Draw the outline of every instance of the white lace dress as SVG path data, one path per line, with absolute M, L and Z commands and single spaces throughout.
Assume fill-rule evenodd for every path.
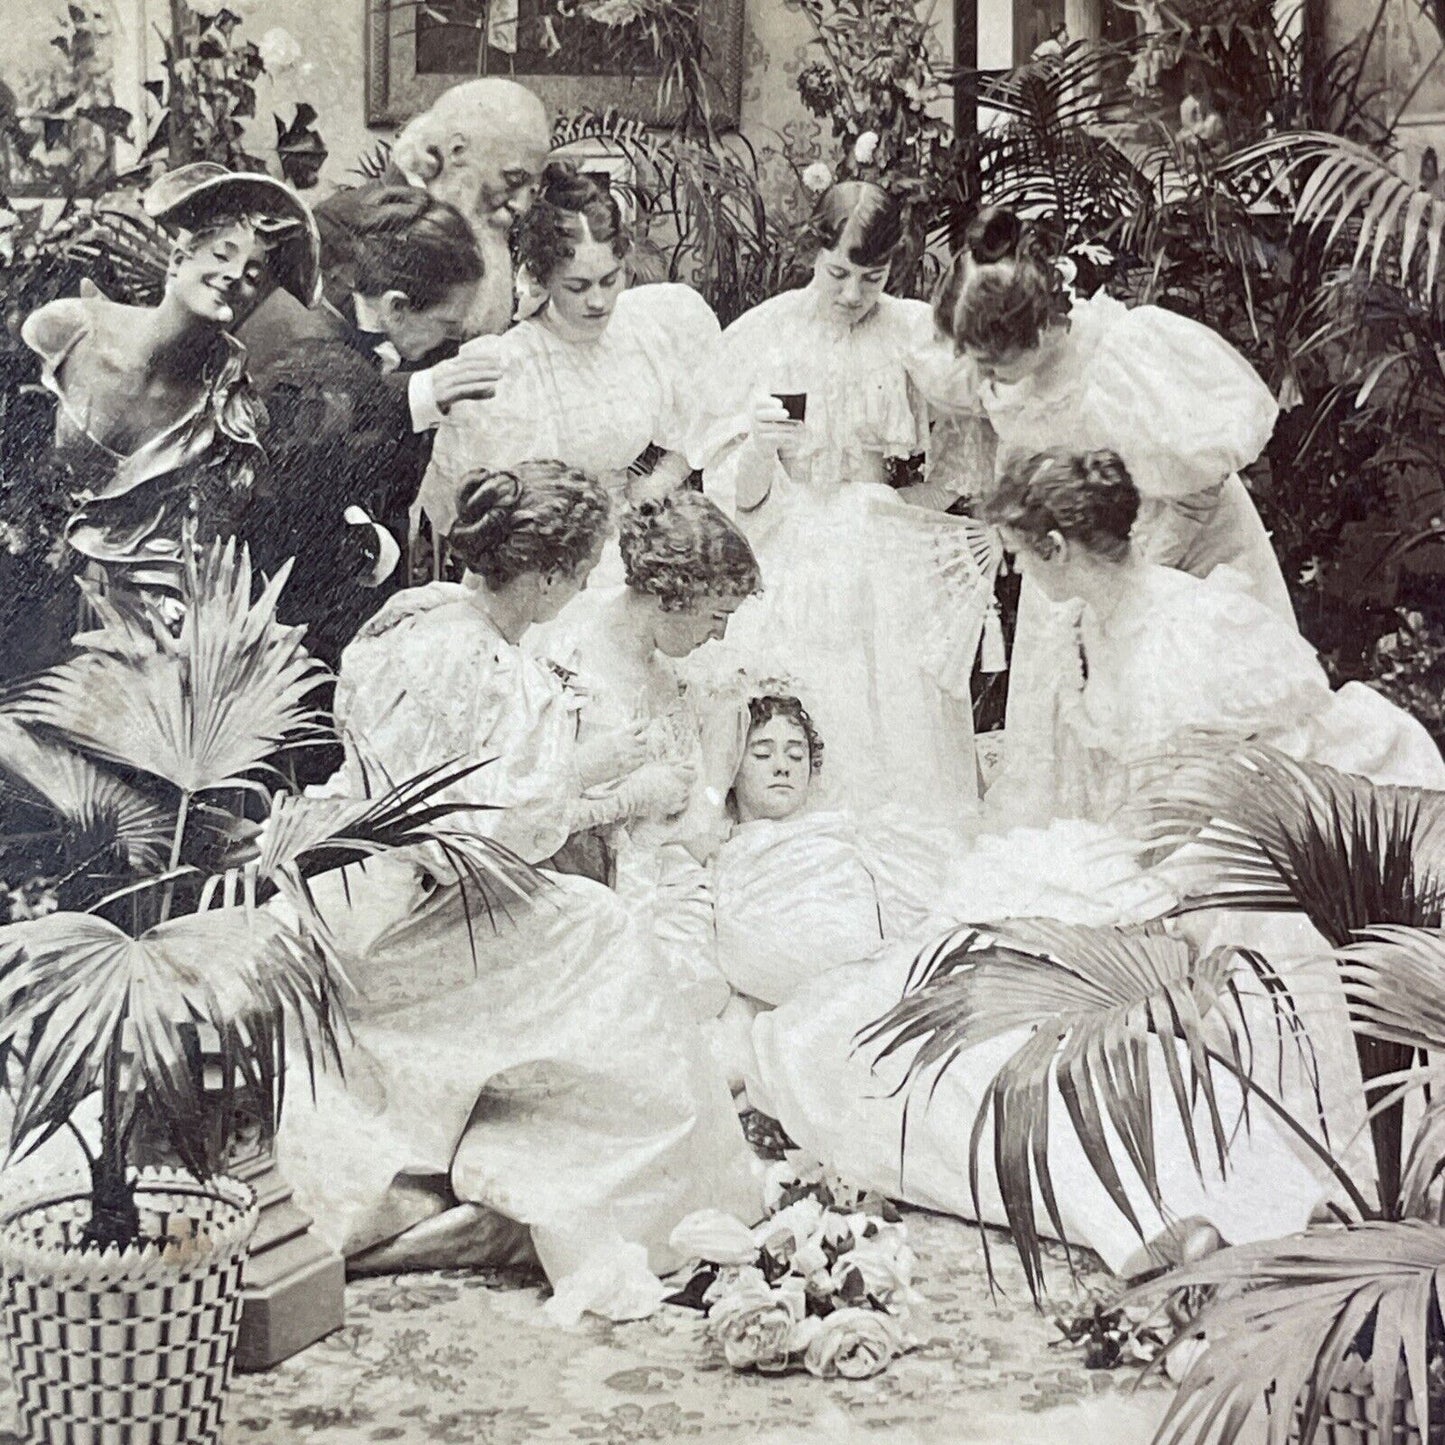
M 769 299 L 727 328 L 710 363 L 703 395 L 708 417 L 693 452 L 705 466 L 704 488 L 724 509 L 736 514 L 737 477 L 754 405 L 770 393 L 807 393 L 804 442 L 788 473 L 777 467 L 771 492 L 754 512 L 738 515 L 760 561 L 765 592 L 735 614 L 726 646 L 751 669 L 792 678 L 826 741 L 830 800 L 860 814 L 896 803 L 922 817 L 959 824 L 976 810 L 978 790 L 969 683 L 989 603 L 996 555 L 988 532 L 969 520 L 906 502 L 885 481 L 889 461 L 929 453 L 935 438 L 930 397 L 951 395 L 946 463 L 929 471 L 942 502 L 980 490 L 993 463 L 988 434 L 963 372 L 935 339 L 927 305 L 884 296 L 875 310 L 850 328 L 830 319 L 811 286 Z
M 648 284 L 624 291 L 602 336 L 587 342 L 561 338 L 540 315 L 521 321 L 503 336 L 480 343 L 499 352 L 505 375 L 493 399 L 455 404 L 437 433 L 432 458 L 418 501 L 437 535 L 444 535 L 455 518 L 456 498 L 463 477 L 479 467 L 506 467 L 525 460 L 556 459 L 599 476 L 619 498 L 629 469 L 650 446 L 683 452 L 695 425 L 696 368 L 719 334 L 718 322 L 703 297 L 686 285 Z M 599 584 L 621 581 L 614 545 L 604 562 Z
M 282 1167 L 327 1236 L 349 1255 L 392 1238 L 433 1212 L 407 1180 L 448 1178 L 454 1194 L 529 1225 L 540 1257 L 558 1292 L 604 1312 L 631 1312 L 652 1270 L 676 1267 L 666 1242 L 678 1219 L 704 1205 L 756 1214 L 754 1168 L 725 1085 L 696 1042 L 695 1029 L 673 1000 L 650 942 L 609 890 L 585 880 L 555 876 L 533 903 L 513 902 L 493 925 L 475 907 L 468 917 L 443 871 L 419 859 L 368 866 L 320 891 L 355 990 L 344 1076 L 323 1075 L 314 1103 L 303 1088 L 289 1092 L 279 1146 Z M 336 704 L 349 742 L 344 789 L 360 790 L 362 763 L 397 780 L 455 758 L 492 758 L 455 789 L 456 801 L 482 805 L 453 819 L 542 864 L 563 844 L 579 786 L 573 761 L 576 720 L 557 677 L 501 637 L 465 588 L 437 583 L 396 596 L 344 653 Z
M 1068 337 L 1048 368 L 1016 384 L 983 383 L 979 396 L 998 434 L 999 457 L 1062 446 L 1077 450 L 1108 448 L 1120 453 L 1141 492 L 1142 505 L 1134 536 L 1137 551 L 1148 560 L 1202 577 L 1224 563 L 1238 570 L 1258 600 L 1293 624 L 1290 596 L 1269 539 L 1239 471 L 1257 459 L 1269 441 L 1278 411 L 1273 395 L 1243 357 L 1207 326 L 1154 306 L 1129 307 L 1102 294 L 1072 305 Z M 990 795 L 992 808 L 1013 823 L 1038 822 L 1049 814 L 1029 779 L 1052 766 L 1046 752 L 1053 734 L 1058 689 L 1043 648 L 1060 612 L 1026 581 L 1022 589 L 1010 674 L 1004 775 Z
M 569 675 L 568 685 L 579 703 L 579 740 L 643 727 L 648 761 L 699 767 L 701 761 L 700 720 L 694 697 L 671 660 L 655 651 L 639 672 L 607 636 L 607 615 L 624 588 L 587 588 L 544 639 L 548 657 Z M 681 840 L 678 823 L 657 818 L 641 817 L 609 826 L 605 838 L 617 893 L 658 946 L 677 1000 L 698 1023 L 715 1019 L 727 1004 L 730 990 L 713 962 L 713 907 L 707 872 Z
M 1126 797 L 1131 763 L 1160 756 L 1183 734 L 1200 727 L 1248 733 L 1291 753 L 1388 782 L 1445 788 L 1445 762 L 1418 723 L 1360 684 L 1332 693 L 1314 655 L 1292 626 L 1251 596 L 1246 580 L 1226 567 L 1203 581 L 1165 566 L 1140 564 L 1132 590 L 1104 627 L 1088 617 L 1048 638 L 1047 659 L 1063 680 L 1049 796 L 1056 820 L 1047 827 L 981 836 L 937 887 L 938 929 L 950 922 L 1039 915 L 1096 924 L 1155 915 L 1170 903 L 1160 881 L 1140 872 L 1103 823 Z M 753 1024 L 754 1070 L 749 1096 L 779 1119 L 793 1139 L 861 1183 L 897 1191 L 925 1206 L 971 1216 L 968 1131 L 997 1068 L 1025 1037 L 1023 1031 L 973 1049 L 959 1059 L 928 1103 L 910 1113 L 908 1153 L 900 1187 L 902 1099 L 894 1094 L 907 1053 L 874 1069 L 869 1056 L 855 1051 L 856 1033 L 896 1003 L 924 933 L 890 951 L 814 976 Z M 1227 1180 L 1207 1163 L 1201 1180 L 1170 1110 L 1157 1111 L 1159 1168 L 1170 1213 L 1208 1217 L 1232 1241 L 1271 1237 L 1303 1227 L 1327 1187 L 1300 1153 L 1257 1116 L 1233 1148 Z M 1360 1087 L 1338 979 L 1315 962 L 1324 945 L 1300 920 L 1220 911 L 1171 925 L 1206 949 L 1229 943 L 1261 949 L 1290 986 L 1318 1053 L 1324 1106 L 1337 1145 L 1359 1126 Z M 1116 1267 L 1137 1250 L 1141 1239 L 1102 1189 L 1067 1126 L 1051 1129 L 1050 1158 L 1067 1232 Z M 1297 1117 L 1310 1118 L 1315 1084 L 1294 1061 L 1281 1065 L 1263 1000 L 1246 989 L 1260 1078 L 1279 1079 Z M 799 955 L 789 921 L 764 930 L 753 908 L 749 956 Z M 1164 1224 L 1117 1155 L 1124 1183 L 1147 1235 Z M 1001 1206 L 986 1149 L 982 1182 L 984 1218 L 1001 1223 Z M 765 874 L 753 868 L 749 888 L 764 891 L 791 871 L 773 856 Z M 1157 1056 L 1155 1089 L 1165 1099 L 1170 1086 Z M 795 843 L 796 864 L 823 855 Z M 748 897 L 736 881 L 718 899 Z M 1050 1115 L 1066 1120 L 1063 1102 L 1055 1093 Z M 822 882 L 847 876 L 836 866 L 821 873 Z M 1239 1099 L 1229 1097 L 1226 1118 L 1236 1117 Z

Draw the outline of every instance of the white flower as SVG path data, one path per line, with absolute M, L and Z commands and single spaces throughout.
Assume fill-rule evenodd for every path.
M 686 1259 L 695 1259 L 718 1265 L 749 1265 L 756 1260 L 758 1249 L 751 1230 L 730 1214 L 714 1209 L 703 1209 L 690 1214 L 675 1227 L 670 1237 L 670 1245 L 675 1252 Z
M 880 143 L 880 136 L 872 130 L 861 133 L 855 142 L 853 156 L 855 163 L 860 166 L 867 166 L 872 163 Z
M 855 1297 L 859 1293 L 887 1307 L 896 1300 L 902 1303 L 911 1301 L 913 1274 L 916 1260 L 911 1249 L 888 1240 L 863 1240 L 836 1261 L 831 1273 L 832 1292 L 846 1298 Z M 857 1275 L 857 1282 L 850 1285 L 849 1275 Z
M 805 1349 L 804 1364 L 809 1373 L 821 1378 L 863 1379 L 880 1373 L 908 1347 L 902 1330 L 888 1315 L 869 1309 L 845 1308 L 834 1312 L 823 1319 Z
M 806 167 L 802 174 L 802 184 L 810 193 L 821 194 L 826 191 L 833 185 L 833 175 L 831 169 L 823 161 L 815 161 Z
M 267 71 L 275 76 L 296 66 L 302 58 L 302 49 L 295 37 L 283 27 L 277 26 L 269 29 L 263 34 L 258 43 L 260 58 Z
M 779 1258 L 790 1259 L 795 1252 L 810 1241 L 821 1229 L 824 1212 L 822 1205 L 813 1197 L 805 1197 L 756 1226 L 751 1233 L 756 1247 L 767 1248 Z
M 1165 1372 L 1171 1381 L 1179 1384 L 1185 1376 L 1208 1351 L 1209 1346 L 1206 1338 L 1200 1334 L 1180 1340 L 1169 1349 L 1165 1356 Z
M 766 1373 L 780 1372 L 788 1367 L 795 1331 L 805 1318 L 806 1302 L 800 1281 L 786 1281 L 778 1289 L 771 1288 L 759 1278 L 741 1281 L 713 1304 L 708 1316 L 708 1334 L 722 1347 L 729 1366 L 737 1370 L 753 1368 Z
M 821 1242 L 815 1236 L 795 1251 L 791 1261 L 791 1269 L 810 1283 L 816 1281 L 821 1292 L 830 1289 L 829 1258 Z
M 821 1163 L 809 1163 L 796 1153 L 791 1157 L 768 1164 L 764 1174 L 763 1190 L 764 1206 L 770 1215 L 778 1209 L 786 1193 L 800 1186 L 811 1186 L 820 1183 L 825 1175 Z M 743 670 L 740 674 L 747 697 L 761 695 L 770 692 L 780 696 L 797 690 L 788 680 L 758 677 Z

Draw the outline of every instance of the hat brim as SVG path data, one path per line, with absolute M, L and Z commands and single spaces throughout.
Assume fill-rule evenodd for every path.
M 278 283 L 309 307 L 315 305 L 320 295 L 320 236 L 314 216 L 304 201 L 287 185 L 261 173 L 226 172 L 201 179 L 179 191 L 159 198 L 148 192 L 142 203 L 147 214 L 161 223 L 184 230 L 194 230 L 222 197 L 239 209 L 295 220 L 301 228 L 300 233 L 278 243 L 271 252 L 270 268 Z

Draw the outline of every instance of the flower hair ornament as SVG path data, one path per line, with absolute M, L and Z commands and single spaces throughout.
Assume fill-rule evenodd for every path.
M 513 320 L 519 322 L 535 317 L 545 306 L 549 298 L 547 290 L 539 283 L 531 270 L 525 263 L 517 268 L 515 279 L 516 303 Z

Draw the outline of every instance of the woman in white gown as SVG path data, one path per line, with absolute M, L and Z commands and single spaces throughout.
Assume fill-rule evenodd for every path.
M 629 289 L 627 259 L 632 242 L 614 197 L 593 180 L 561 162 L 548 165 L 537 201 L 516 229 L 521 306 L 519 323 L 500 337 L 479 338 L 463 347 L 463 353 L 487 354 L 504 374 L 492 399 L 455 404 L 439 430 L 419 503 L 438 537 L 448 533 L 462 480 L 479 466 L 504 467 L 532 458 L 554 458 L 602 477 L 616 505 L 627 492 L 629 470 L 654 448 L 662 452 L 651 468 L 652 485 L 664 492 L 682 481 L 691 469 L 684 451 L 695 421 L 694 388 L 697 367 L 720 333 L 716 318 L 700 294 L 681 284 L 652 284 Z M 615 546 L 608 548 L 592 586 L 620 582 Z
M 831 790 L 860 812 L 892 804 L 956 824 L 975 812 L 979 793 L 968 685 L 989 601 L 995 558 L 982 528 L 945 510 L 961 495 L 975 492 L 993 465 L 987 430 L 969 393 L 968 372 L 935 337 L 928 305 L 883 294 L 903 226 L 898 204 L 876 185 L 850 181 L 832 188 L 821 200 L 812 224 L 819 248 L 811 282 L 751 309 L 726 330 L 710 362 L 703 393 L 706 417 L 693 453 L 704 467 L 704 489 L 745 528 L 762 567 L 765 593 L 738 613 L 732 643 L 751 667 L 797 677 L 805 702 L 829 738 Z M 947 463 L 930 467 L 927 481 L 898 491 L 888 484 L 898 464 L 928 453 L 938 439 L 929 398 L 952 396 Z
M 1065 774 L 1050 774 L 1055 824 L 981 840 L 940 891 L 941 906 L 957 921 L 1036 915 L 1099 925 L 1160 911 L 1168 895 L 1091 842 L 1127 795 L 1131 768 L 1202 728 L 1261 738 L 1292 754 L 1386 781 L 1445 787 L 1445 762 L 1421 726 L 1367 689 L 1352 685 L 1334 694 L 1307 644 L 1226 570 L 1205 581 L 1146 561 L 1130 546 L 1139 493 L 1116 455 L 1057 452 L 1011 466 L 986 510 L 1030 577 L 1048 598 L 1080 602 L 1079 628 L 1049 659 L 1061 678 L 1058 736 L 1049 757 L 1069 760 Z M 892 1093 L 907 1064 L 906 1052 L 873 1069 L 853 1048 L 855 1034 L 898 1002 L 917 941 L 864 962 L 845 965 L 809 982 L 752 1027 L 757 1060 L 748 1092 L 799 1144 L 865 1185 L 897 1191 L 922 1204 L 972 1215 L 968 1131 L 995 1073 L 1026 1035 L 1011 1035 L 966 1052 L 942 1075 L 937 1094 L 911 1112 L 907 1161 L 899 1160 L 903 1098 Z M 1176 1118 L 1156 1109 L 1159 1172 L 1169 1216 L 1207 1218 L 1232 1242 L 1274 1236 L 1303 1226 L 1325 1189 L 1259 1117 L 1234 1146 L 1227 1181 L 1206 1161 L 1202 1180 L 1191 1162 Z M 1050 1159 L 1067 1233 L 1122 1271 L 1139 1263 L 1141 1239 L 1098 1182 L 1053 1094 Z M 1341 1022 L 1323 999 L 1299 1000 L 1326 1062 L 1343 1041 L 1323 1033 Z M 1115 1159 L 1146 1234 L 1167 1224 L 1119 1157 Z M 985 1219 L 1003 1219 L 987 1157 L 982 1182 Z M 1254 942 L 1238 919 L 1224 914 L 1215 942 Z M 1156 1097 L 1169 1097 L 1160 1059 Z
M 648 939 L 605 887 L 547 873 L 533 900 L 504 899 L 496 917 L 443 860 L 429 856 L 373 865 L 330 888 L 322 902 L 356 995 L 344 1075 L 323 1076 L 314 1099 L 289 1096 L 279 1144 L 281 1165 L 325 1233 L 351 1258 L 393 1240 L 389 1263 L 405 1266 L 409 1247 L 435 1265 L 437 1233 L 459 1235 L 491 1211 L 527 1226 L 566 1317 L 588 1307 L 623 1318 L 649 1310 L 662 1295 L 650 1271 L 673 1267 L 668 1232 L 689 1210 L 724 1200 L 744 1218 L 757 1211 L 755 1172 L 727 1092 L 668 988 Z M 456 758 L 487 761 L 442 796 L 463 806 L 453 821 L 542 866 L 574 831 L 615 821 L 677 783 L 664 764 L 631 765 L 610 740 L 580 749 L 573 707 L 556 675 L 521 651 L 520 637 L 577 593 L 599 554 L 609 510 L 599 483 L 555 463 L 527 463 L 512 473 L 485 473 L 463 492 L 450 542 L 469 569 L 463 585 L 436 583 L 397 595 L 344 652 L 336 701 L 348 758 L 332 789 L 362 796 L 368 778 L 412 776 Z M 461 1219 L 436 1220 L 449 1195 L 459 1202 Z M 610 782 L 603 797 L 583 798 L 586 786 Z
M 1239 471 L 1259 458 L 1270 438 L 1278 411 L 1274 398 L 1249 363 L 1210 328 L 1157 306 L 1129 307 L 1102 293 L 1088 300 L 1070 300 L 1057 269 L 1035 252 L 1026 228 L 1007 210 L 988 209 L 977 216 L 934 301 L 938 328 L 978 370 L 978 396 L 997 433 L 1000 459 L 1066 445 L 1077 450 L 1108 448 L 1122 456 L 1142 496 L 1134 544 L 1144 559 L 1203 578 L 1224 563 L 1237 570 L 1256 599 L 1293 623 L 1290 597 L 1269 539 Z M 1021 823 L 1047 817 L 1047 801 L 1027 784 L 1053 734 L 1057 681 L 1048 671 L 1046 637 L 1058 618 L 1027 580 L 1022 590 L 1010 672 L 1006 730 L 1006 771 L 990 803 L 999 816 Z
M 760 588 L 759 566 L 743 534 L 715 505 L 697 492 L 684 490 L 628 508 L 620 523 L 620 549 L 626 585 L 586 590 L 548 640 L 550 656 L 570 674 L 580 700 L 579 735 L 584 745 L 613 736 L 639 740 L 642 757 L 685 769 L 693 784 L 685 799 L 667 798 L 649 812 L 623 818 L 601 831 L 606 879 L 649 927 L 667 961 L 677 995 L 699 1022 L 715 1018 L 728 1002 L 728 989 L 711 962 L 712 909 L 703 864 L 724 829 L 723 803 L 735 754 L 736 710 L 711 704 L 711 688 L 685 682 L 678 666 L 707 642 L 724 639 L 733 612 Z

